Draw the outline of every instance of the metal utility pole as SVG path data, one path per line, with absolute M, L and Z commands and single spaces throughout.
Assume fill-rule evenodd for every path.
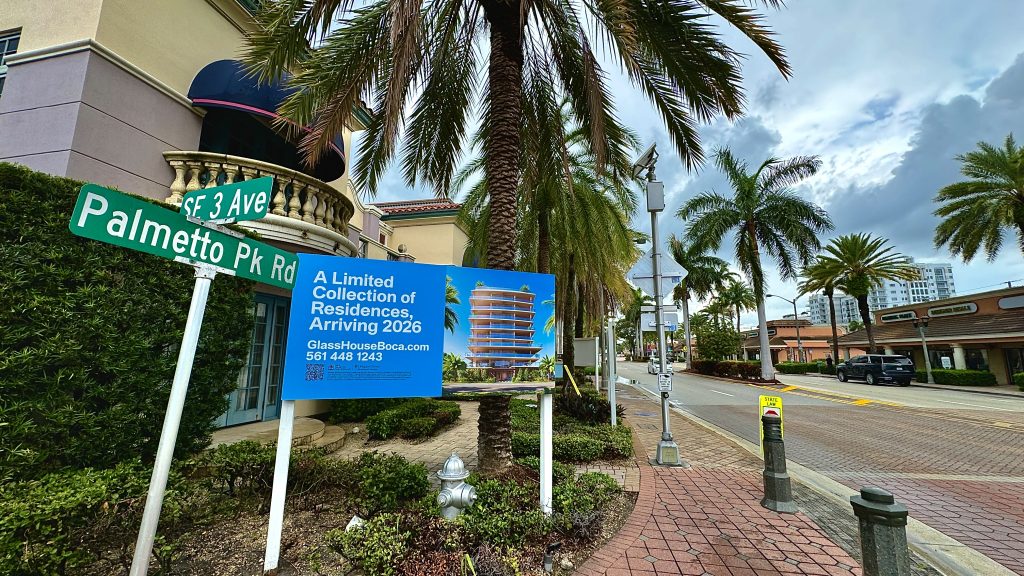
M 934 384 L 931 362 L 926 340 L 925 332 L 930 318 L 927 316 L 913 319 L 913 325 L 918 331 L 921 340 L 928 384 Z
M 796 335 L 798 347 L 798 362 L 806 362 L 806 356 L 802 342 L 799 326 L 799 317 L 798 315 L 796 297 L 792 300 L 778 295 L 766 294 L 765 297 L 776 297 L 785 300 L 793 305 L 795 326 L 796 330 Z

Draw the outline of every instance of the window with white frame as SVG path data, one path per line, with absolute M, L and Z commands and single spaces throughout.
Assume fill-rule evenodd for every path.
M 20 31 L 14 32 L 0 33 L 0 96 L 2 94 L 7 74 L 6 58 L 10 55 L 16 53 L 20 38 Z

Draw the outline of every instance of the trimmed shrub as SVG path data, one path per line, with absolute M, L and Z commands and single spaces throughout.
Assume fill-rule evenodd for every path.
M 553 458 L 565 462 L 588 462 L 598 459 L 603 455 L 605 447 L 601 441 L 582 434 L 562 434 L 553 436 Z
M 537 541 L 550 531 L 550 523 L 536 505 L 537 484 L 532 482 L 527 483 L 512 479 L 508 480 L 491 479 L 479 482 L 476 486 L 478 497 L 474 505 L 468 508 L 455 520 L 465 529 L 471 544 L 487 543 L 499 547 L 521 547 L 524 543 Z
M 573 466 L 552 460 L 552 478 L 555 485 L 574 479 L 575 470 Z M 536 456 L 527 456 L 529 457 L 518 458 L 514 461 L 518 464 L 538 472 L 540 468 L 540 459 Z
M 364 516 L 372 516 L 378 513 L 396 511 L 401 503 L 418 500 L 427 494 L 430 488 L 427 469 L 421 464 L 414 464 L 396 454 L 379 454 L 375 452 L 365 452 L 353 461 L 358 471 L 358 505 Z
M 715 360 L 694 360 L 692 363 L 693 370 L 701 374 L 708 375 L 712 375 L 716 373 L 717 366 L 719 362 Z
M 405 439 L 412 439 L 424 437 L 430 435 L 438 426 L 438 420 L 431 417 L 418 417 L 402 421 L 398 427 L 398 436 Z
M 575 390 L 560 390 L 555 396 L 555 411 L 570 416 L 574 419 L 587 424 L 601 424 L 610 421 L 610 403 L 600 392 L 590 387 L 584 387 L 580 389 L 581 395 L 576 395 Z M 617 404 L 616 408 L 618 417 L 624 416 L 624 408 Z
M 328 419 L 332 423 L 362 422 L 367 418 L 387 409 L 393 408 L 410 401 L 406 398 L 385 398 L 383 399 L 370 399 L 336 400 L 332 401 L 331 408 Z
M 604 510 L 608 504 L 622 490 L 609 475 L 593 472 L 581 474 L 574 481 L 555 486 L 553 492 L 553 504 L 556 528 L 565 535 L 580 538 L 590 538 L 598 534 L 605 515 Z
M 1022 392 L 1024 389 L 1024 372 L 1022 372 L 1013 374 L 1013 382 L 1019 386 Z
M 511 444 L 513 456 L 517 457 L 531 457 L 529 456 L 539 457 L 539 452 L 540 440 L 539 433 L 533 433 L 514 431 L 511 435 Z
M 997 384 L 996 378 L 994 374 L 990 372 L 982 370 L 958 370 L 932 369 L 933 380 L 936 384 L 966 386 L 993 386 Z M 920 383 L 927 383 L 927 372 L 923 370 L 919 370 L 915 372 L 915 379 Z
M 385 513 L 369 520 L 359 527 L 349 531 L 341 528 L 331 530 L 325 536 L 328 545 L 344 557 L 356 568 L 368 575 L 379 576 L 395 576 L 398 572 L 398 564 L 408 552 L 408 543 L 411 536 L 410 532 L 401 530 L 401 515 Z
M 111 468 L 130 455 L 150 462 L 155 454 L 194 281 L 193 269 L 176 262 L 72 235 L 67 228 L 81 183 L 34 172 L 22 167 L 0 162 L 0 286 L 6 304 L 0 307 L 0 384 L 0 421 L 6 424 L 0 437 L 0 481 L 35 478 L 59 468 Z M 252 330 L 252 282 L 221 274 L 212 285 L 176 445 L 177 457 L 196 453 L 207 445 L 215 420 L 227 407 L 226 395 L 237 386 L 238 375 L 247 360 Z
M 417 438 L 431 435 L 447 425 L 457 420 L 461 415 L 461 409 L 456 402 L 430 399 L 412 399 L 396 407 L 384 410 L 366 419 L 366 429 L 371 439 L 388 439 L 400 434 L 404 438 Z M 430 418 L 431 426 L 427 428 L 425 418 Z M 418 420 L 414 425 L 409 423 L 413 420 Z
M 631 457 L 633 453 L 632 430 L 625 426 L 612 426 L 608 424 L 597 426 L 587 426 L 575 424 L 558 428 L 557 432 L 563 434 L 573 434 L 585 436 L 603 443 L 602 458 L 611 460 Z M 556 440 L 559 435 L 556 432 Z
M 832 375 L 836 375 L 836 367 L 834 363 L 831 367 L 825 363 L 819 363 L 819 373 L 823 374 Z
M 760 363 L 757 361 L 744 361 L 726 360 L 722 361 L 708 360 L 695 360 L 693 363 L 693 370 L 701 374 L 752 380 L 761 380 L 761 374 Z
M 775 365 L 776 371 L 785 374 L 805 374 L 811 372 L 818 372 L 818 363 L 783 362 Z

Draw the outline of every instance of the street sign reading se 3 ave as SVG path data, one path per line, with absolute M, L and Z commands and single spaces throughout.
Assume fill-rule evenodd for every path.
M 184 196 L 180 209 L 183 214 L 208 223 L 222 224 L 243 221 L 260 219 L 266 217 L 273 186 L 273 177 L 268 176 L 251 180 L 191 191 Z
M 244 236 L 238 238 L 195 223 L 182 214 L 143 199 L 87 183 L 81 189 L 69 225 L 70 231 L 76 235 L 190 264 L 207 264 L 223 272 L 287 289 L 293 289 L 297 264 L 297 255 Z

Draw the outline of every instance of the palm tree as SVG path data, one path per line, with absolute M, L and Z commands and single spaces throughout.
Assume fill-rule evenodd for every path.
M 847 326 L 848 332 L 852 332 L 860 330 L 864 328 L 864 324 L 857 320 L 852 320 Z
M 823 273 L 836 278 L 835 286 L 857 299 L 862 322 L 867 332 L 870 352 L 875 353 L 877 349 L 874 337 L 868 298 L 871 289 L 880 286 L 885 280 L 915 280 L 920 278 L 920 270 L 912 264 L 908 258 L 894 251 L 894 247 L 886 246 L 888 241 L 883 238 L 873 238 L 869 233 L 843 235 L 831 240 L 818 260 L 825 271 Z
M 825 264 L 819 260 L 815 261 L 802 269 L 800 275 L 803 279 L 798 287 L 799 295 L 821 292 L 827 297 L 832 335 L 832 352 L 834 361 L 838 362 L 839 358 L 838 334 L 836 314 L 834 304 L 834 296 L 837 279 Z
M 465 360 L 460 356 L 446 351 L 443 355 L 442 368 L 442 379 L 447 382 L 457 380 L 460 373 L 466 370 L 468 366 Z
M 446 330 L 453 333 L 458 323 L 458 316 L 452 306 L 457 305 L 461 303 L 457 289 L 452 283 L 452 278 L 446 275 L 446 289 L 445 296 L 446 302 L 444 318 L 444 325 Z
M 677 216 L 689 221 L 688 234 L 698 244 L 710 250 L 719 250 L 724 237 L 732 230 L 735 234 L 735 256 L 737 263 L 753 289 L 757 301 L 762 379 L 772 379 L 774 374 L 768 341 L 764 304 L 766 285 L 761 260 L 761 249 L 777 264 L 782 279 L 795 279 L 799 266 L 806 265 L 820 247 L 817 234 L 833 229 L 832 221 L 823 209 L 795 195 L 789 188 L 817 171 L 821 161 L 816 157 L 797 157 L 784 160 L 772 157 L 767 159 L 754 172 L 749 172 L 747 164 L 736 159 L 728 149 L 718 149 L 715 154 L 716 165 L 725 173 L 733 190 L 733 198 L 726 198 L 714 192 L 705 192 L 690 200 L 678 210 Z
M 971 179 L 946 186 L 939 191 L 934 201 L 943 204 L 933 213 L 945 219 L 936 228 L 934 241 L 936 248 L 948 245 L 952 254 L 961 256 L 965 262 L 971 261 L 979 249 L 983 249 L 989 261 L 994 260 L 1002 244 L 1005 229 L 1016 228 L 1020 249 L 1024 254 L 1024 148 L 1016 146 L 1012 133 L 1006 139 L 1002 149 L 980 141 L 976 150 L 956 157 L 962 163 L 961 173 Z
M 676 302 L 681 302 L 684 321 L 684 334 L 686 345 L 687 368 L 692 355 L 689 301 L 691 297 L 701 300 L 707 300 L 713 292 L 722 289 L 724 281 L 732 275 L 726 262 L 720 258 L 708 254 L 694 243 L 683 240 L 673 235 L 669 237 L 669 252 L 673 259 L 688 272 L 683 280 L 674 288 L 673 297 Z
M 623 312 L 630 325 L 636 328 L 636 336 L 634 339 L 633 354 L 634 358 L 642 353 L 642 346 L 643 332 L 641 324 L 643 306 L 655 303 L 653 298 L 644 293 L 640 288 L 634 288 L 630 298 L 627 302 Z
M 247 37 L 246 61 L 261 80 L 277 79 L 294 70 L 287 83 L 295 91 L 279 106 L 280 127 L 309 127 L 301 142 L 307 163 L 314 164 L 349 123 L 362 98 L 372 97 L 376 110 L 366 132 L 364 149 L 353 171 L 359 184 L 372 195 L 404 139 L 400 165 L 408 183 L 429 183 L 440 195 L 447 191 L 458 159 L 465 149 L 465 133 L 478 102 L 489 200 L 487 260 L 489 267 L 512 271 L 516 262 L 523 104 L 564 94 L 587 135 L 602 172 L 610 151 L 621 146 L 623 134 L 599 58 L 592 50 L 591 37 L 601 37 L 609 56 L 648 97 L 660 113 L 680 157 L 689 165 L 699 164 L 703 157 L 695 124 L 721 114 L 733 119 L 742 113 L 741 54 L 728 46 L 707 19 L 712 13 L 752 41 L 786 77 L 791 72 L 782 50 L 756 10 L 737 3 L 703 0 L 657 3 L 631 1 L 626 4 L 587 0 L 555 3 L 489 0 L 396 3 L 386 0 L 357 3 L 347 0 L 265 0 L 256 14 L 256 25 Z M 510 398 L 494 394 L 481 401 L 478 439 L 480 467 L 486 472 L 497 472 L 511 463 Z M 775 8 L 781 0 L 764 0 Z
M 735 311 L 736 327 L 736 331 L 740 332 L 741 327 L 740 322 L 740 316 L 743 311 L 755 309 L 757 305 L 757 300 L 753 290 L 745 283 L 732 279 L 731 278 L 727 285 L 717 293 L 716 299 L 728 306 Z

